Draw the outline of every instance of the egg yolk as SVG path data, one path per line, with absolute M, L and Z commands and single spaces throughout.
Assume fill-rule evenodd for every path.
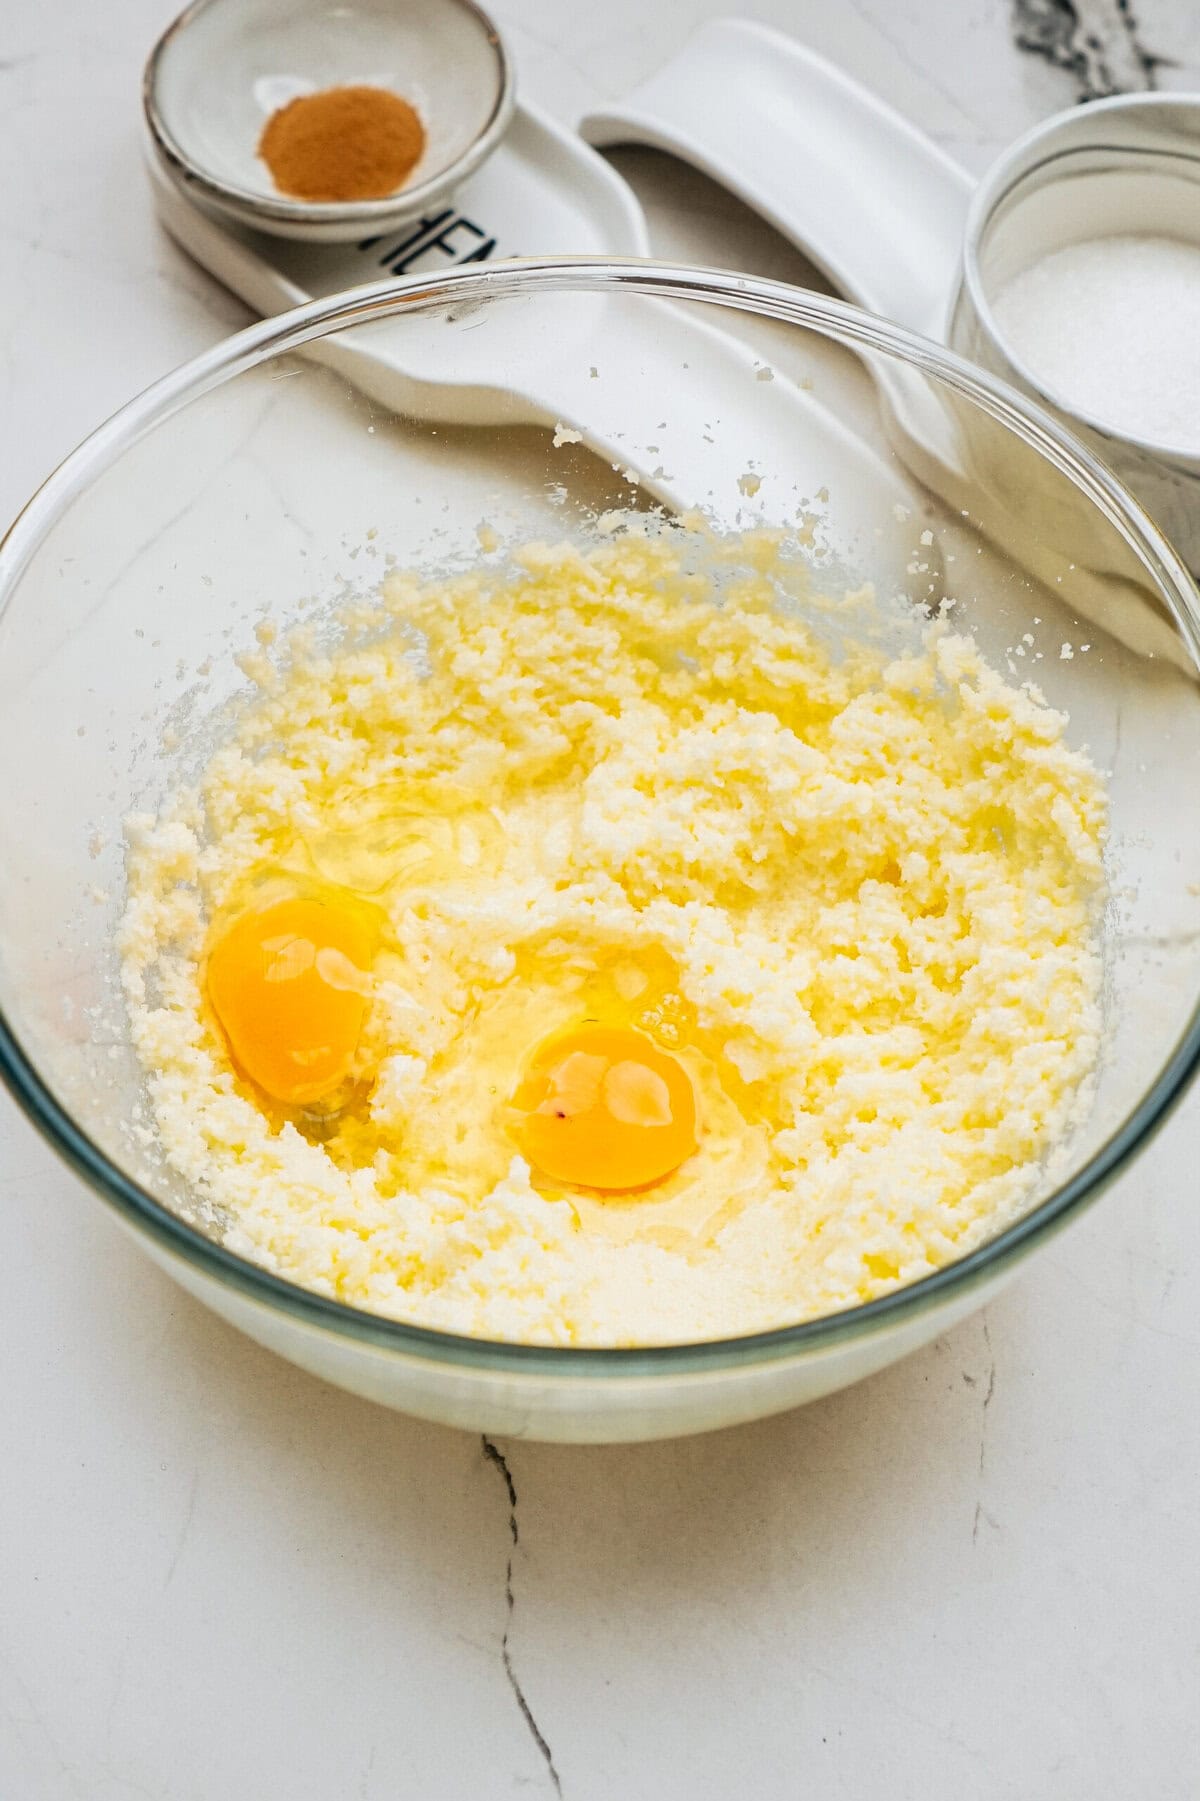
M 671 1173 L 695 1150 L 695 1098 L 691 1080 L 682 1065 L 637 1030 L 587 1024 L 555 1034 L 536 1048 L 511 1100 L 518 1117 L 513 1133 L 524 1156 L 541 1174 L 556 1181 L 613 1192 L 647 1187 Z
M 240 914 L 210 950 L 206 979 L 208 997 L 240 1067 L 250 1079 L 276 1101 L 300 1106 L 327 1097 L 345 1081 L 351 1068 L 366 1010 L 373 943 L 372 925 L 361 909 L 321 899 L 296 897 Z

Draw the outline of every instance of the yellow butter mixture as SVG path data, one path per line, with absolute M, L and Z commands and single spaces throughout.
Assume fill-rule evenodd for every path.
M 870 626 L 868 603 L 783 603 L 766 539 L 757 554 L 707 562 L 684 532 L 628 530 L 588 548 L 528 545 L 505 563 L 434 583 L 393 572 L 373 608 L 377 629 L 330 650 L 298 633 L 192 785 L 177 787 L 159 817 L 131 820 L 122 974 L 156 1144 L 234 1249 L 301 1285 L 407 1321 L 507 1341 L 610 1346 L 700 1340 L 779 1327 L 868 1300 L 953 1260 L 1017 1216 L 1035 1193 L 1041 1165 L 1082 1109 L 1099 1044 L 1105 797 L 1100 777 L 1035 690 L 1010 686 L 947 624 L 911 623 L 903 643 Z

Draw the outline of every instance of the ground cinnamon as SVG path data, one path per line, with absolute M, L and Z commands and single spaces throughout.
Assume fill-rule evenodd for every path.
M 425 132 L 418 114 L 406 101 L 384 88 L 350 84 L 299 97 L 272 114 L 261 133 L 257 152 L 267 164 L 279 191 L 311 202 L 342 202 L 383 198 L 395 191 L 411 172 L 425 149 Z

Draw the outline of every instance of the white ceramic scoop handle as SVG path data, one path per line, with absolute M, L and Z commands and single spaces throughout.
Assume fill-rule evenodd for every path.
M 746 21 L 723 19 L 704 24 L 678 55 L 622 102 L 593 110 L 579 123 L 583 137 L 596 146 L 635 142 L 670 151 L 729 188 L 805 252 L 849 299 L 928 336 L 943 340 L 959 267 L 972 177 L 898 113 L 824 59 L 777 31 Z

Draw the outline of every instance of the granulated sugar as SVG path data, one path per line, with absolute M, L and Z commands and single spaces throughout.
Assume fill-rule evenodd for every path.
M 994 303 L 995 317 L 1012 350 L 1041 384 L 1063 401 L 1126 434 L 1192 453 L 1200 452 L 1200 246 L 1163 236 L 1111 236 L 1066 246 L 1030 266 L 1002 289 Z

